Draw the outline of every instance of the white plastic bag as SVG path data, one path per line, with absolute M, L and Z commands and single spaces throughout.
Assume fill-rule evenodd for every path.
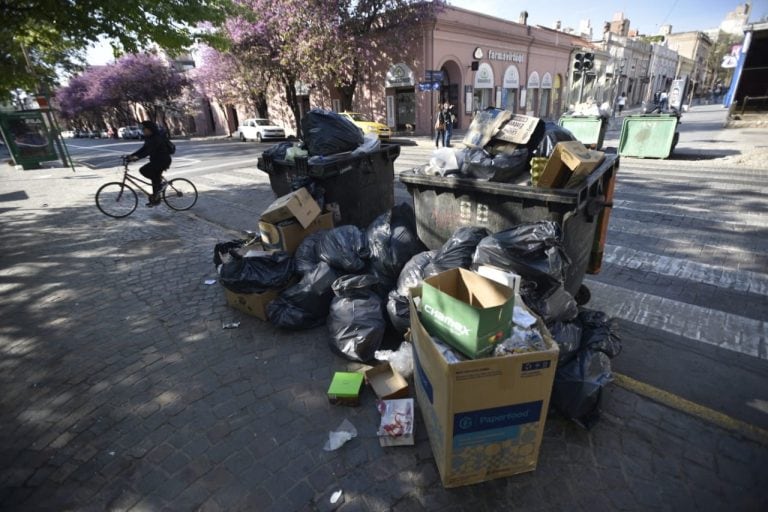
M 352 153 L 353 157 L 362 154 L 374 152 L 380 150 L 381 144 L 377 134 L 370 133 L 364 135 L 364 140 L 362 144 L 356 149 Z
M 329 432 L 329 438 L 324 447 L 324 451 L 335 451 L 347 442 L 357 436 L 358 433 L 354 425 L 345 418 L 335 431 Z

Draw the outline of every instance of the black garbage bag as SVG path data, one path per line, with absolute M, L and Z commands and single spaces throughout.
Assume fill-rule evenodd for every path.
M 576 318 L 578 314 L 578 306 L 572 295 L 566 291 L 563 285 L 559 284 L 552 292 L 545 296 L 540 296 L 537 290 L 533 291 L 529 288 L 525 287 L 527 281 L 523 280 L 520 291 L 522 298 L 526 305 L 539 315 L 547 325 L 560 321 L 568 322 Z M 531 284 L 529 280 L 527 284 Z
M 364 231 L 353 225 L 344 225 L 327 231 L 319 241 L 317 247 L 318 259 L 327 263 L 332 267 L 344 273 L 357 273 L 365 269 L 367 260 L 370 255 Z
M 228 254 L 234 257 L 241 257 L 235 251 L 242 248 L 245 244 L 246 240 L 234 240 L 227 242 L 223 242 L 215 244 L 213 255 L 213 261 L 215 266 L 217 267 L 223 263 L 222 256 Z
M 547 157 L 551 156 L 555 146 L 558 142 L 573 141 L 579 140 L 569 130 L 551 121 L 547 121 L 545 124 L 545 129 L 543 137 L 534 151 L 534 156 Z
M 269 289 L 278 288 L 288 283 L 295 273 L 294 258 L 285 252 L 276 252 L 261 256 L 244 258 L 234 258 L 230 261 L 221 265 L 219 269 L 219 280 L 222 285 L 229 290 L 236 293 L 261 293 Z
M 583 329 L 581 340 L 582 346 L 605 353 L 611 359 L 620 354 L 622 347 L 620 336 L 618 334 L 618 326 L 615 318 L 609 318 L 605 312 L 583 309 L 578 313 L 578 320 L 581 324 Z
M 599 418 L 599 408 L 603 387 L 609 383 L 612 379 L 610 359 L 605 353 L 586 347 L 582 347 L 571 361 L 559 367 L 556 371 L 551 398 L 551 403 L 563 416 L 576 422 L 585 428 L 591 428 Z
M 579 320 L 568 322 L 555 322 L 549 326 L 550 333 L 559 346 L 558 366 L 568 363 L 575 357 L 581 345 L 582 331 L 582 326 Z
M 394 285 L 406 263 L 415 255 L 427 249 L 416 235 L 416 220 L 413 208 L 405 202 L 376 218 L 369 226 L 366 232 L 367 243 L 370 253 L 371 264 L 374 272 L 381 280 Z
M 263 155 L 268 155 L 274 160 L 285 160 L 286 156 L 287 150 L 293 146 L 293 142 L 281 142 L 270 147 L 263 152 Z
M 332 284 L 339 276 L 327 263 L 320 262 L 313 271 L 305 274 L 299 283 L 288 288 L 281 293 L 279 297 L 267 305 L 267 316 L 270 322 L 279 327 L 292 330 L 307 329 L 321 325 L 325 323 L 333 296 Z
M 374 359 L 375 351 L 379 349 L 386 329 L 386 324 L 383 313 L 382 300 L 373 288 L 378 284 L 378 277 L 368 274 L 362 275 L 349 275 L 341 277 L 334 282 L 333 289 L 336 296 L 332 301 L 328 318 L 328 326 L 331 338 L 330 345 L 333 351 L 339 355 L 353 361 L 366 362 Z
M 362 130 L 349 120 L 334 112 L 316 108 L 309 111 L 301 120 L 301 126 L 305 144 L 310 155 L 320 155 L 324 156 L 353 150 L 362 144 L 364 140 Z
M 410 321 L 409 300 L 407 296 L 398 295 L 397 290 L 392 290 L 387 297 L 387 302 L 386 306 L 387 314 L 391 324 L 395 330 L 401 333 L 405 333 L 410 326 Z
M 477 246 L 482 239 L 490 235 L 488 229 L 481 227 L 473 227 L 470 226 L 458 228 L 442 247 L 431 263 L 425 268 L 423 277 L 427 278 L 453 268 L 469 268 L 472 263 L 473 255 Z
M 303 275 L 315 269 L 320 260 L 317 250 L 318 242 L 324 237 L 328 230 L 320 230 L 310 234 L 304 238 L 295 251 L 294 256 L 296 272 Z
M 521 147 L 510 153 L 501 153 L 494 156 L 483 149 L 474 149 L 466 151 L 461 170 L 462 174 L 480 180 L 485 180 L 493 182 L 510 182 L 529 172 L 530 153 L 528 147 Z

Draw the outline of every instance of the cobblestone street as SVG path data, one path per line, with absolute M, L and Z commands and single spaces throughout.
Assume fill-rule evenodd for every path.
M 21 172 L 3 166 L 0 176 L 0 414 L 0 510 L 206 510 L 281 511 L 304 510 L 470 510 L 474 512 L 505 510 L 768 510 L 768 446 L 611 384 L 603 398 L 603 418 L 589 433 L 550 412 L 536 472 L 457 489 L 442 488 L 419 412 L 416 447 L 380 448 L 376 435 L 379 418 L 372 391 L 366 389 L 359 409 L 329 405 L 325 394 L 333 371 L 358 368 L 330 353 L 326 328 L 297 332 L 282 331 L 227 307 L 222 287 L 203 283 L 217 276 L 211 260 L 213 244 L 239 235 L 188 212 L 177 213 L 165 208 L 141 209 L 121 222 L 101 215 L 92 204 L 92 193 L 105 178 L 91 173 L 44 170 Z M 322 451 L 327 435 L 346 417 L 358 428 L 359 435 L 336 452 Z M 253 194 L 252 212 L 258 212 L 270 201 L 264 183 L 240 184 L 226 193 Z M 330 494 L 342 489 L 344 502 L 330 505 Z M 223 323 L 241 321 L 239 329 L 222 330 Z

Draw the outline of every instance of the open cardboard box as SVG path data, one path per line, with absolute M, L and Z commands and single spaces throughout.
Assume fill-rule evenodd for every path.
M 333 213 L 329 212 L 320 215 L 307 226 L 303 227 L 296 219 L 292 219 L 280 222 L 276 224 L 270 223 L 263 220 L 259 222 L 259 227 L 262 242 L 267 249 L 280 250 L 293 254 L 304 239 L 309 235 L 317 231 L 325 229 L 332 229 L 334 226 L 333 217 Z
M 373 389 L 378 398 L 384 400 L 404 398 L 408 397 L 409 393 L 409 389 L 407 381 L 397 372 L 392 368 L 389 362 L 372 367 L 365 371 L 365 380 Z
M 605 154 L 600 151 L 589 150 L 579 141 L 566 141 L 557 143 L 542 172 L 537 184 L 541 188 L 564 188 L 570 185 L 574 186 L 592 172 L 603 161 Z
M 307 228 L 321 213 L 320 207 L 306 188 L 302 188 L 275 200 L 261 215 L 260 220 L 266 222 L 274 224 L 294 217 L 303 228 Z

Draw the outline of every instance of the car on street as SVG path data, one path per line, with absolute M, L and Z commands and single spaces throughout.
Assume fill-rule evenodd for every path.
M 377 135 L 380 140 L 390 141 L 391 136 L 391 131 L 389 127 L 381 123 L 371 120 L 363 114 L 354 112 L 341 112 L 340 115 L 350 120 L 362 130 L 364 134 L 372 133 Z
M 243 121 L 233 135 L 244 142 L 248 140 L 255 140 L 258 142 L 269 139 L 285 139 L 285 129 L 273 124 L 270 120 L 262 118 L 251 118 Z
M 70 139 L 75 137 L 75 131 L 73 130 L 65 130 L 61 132 L 61 137 L 64 138 L 68 138 Z
M 118 130 L 118 137 L 124 139 L 142 139 L 143 131 L 137 126 L 128 126 L 126 127 L 120 127 Z

